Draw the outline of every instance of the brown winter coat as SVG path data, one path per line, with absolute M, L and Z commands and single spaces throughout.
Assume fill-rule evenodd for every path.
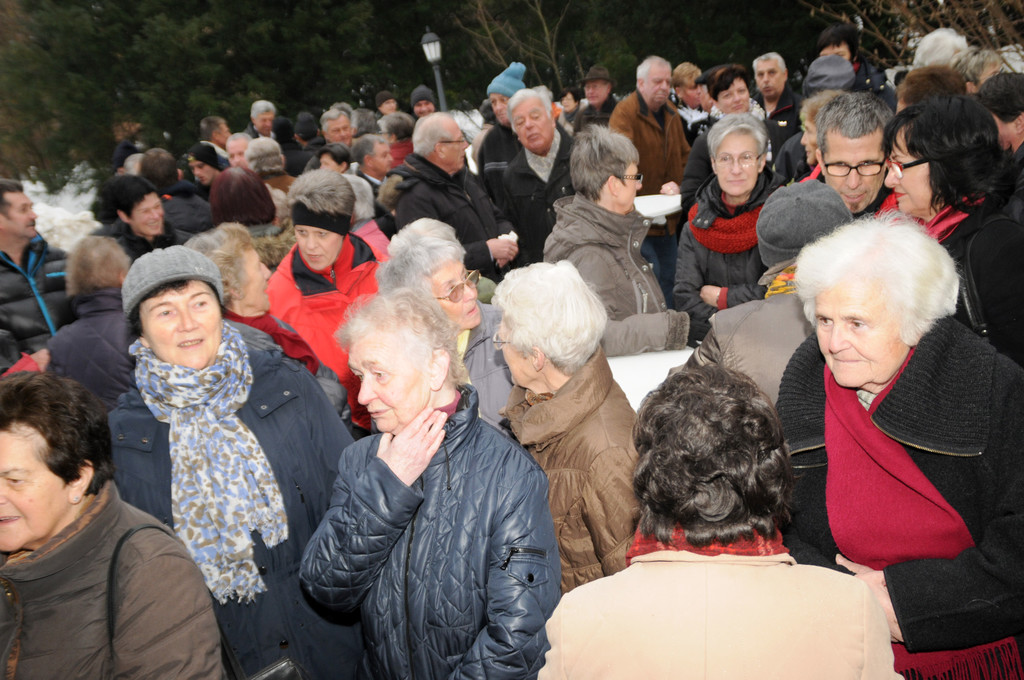
M 618 103 L 610 119 L 610 128 L 630 138 L 639 153 L 639 172 L 644 175 L 640 196 L 659 194 L 663 184 L 670 182 L 681 182 L 690 151 L 690 146 L 687 141 L 682 120 L 673 104 L 668 101 L 664 106 L 665 128 L 661 126 L 642 98 L 635 91 Z M 679 214 L 668 217 L 666 226 L 654 225 L 650 227 L 648 235 L 655 236 L 675 233 Z
M 722 555 L 711 557 L 683 551 L 658 551 L 634 558 L 628 570 L 587 585 L 563 597 L 546 627 L 551 646 L 538 680 L 574 679 L 719 680 L 742 678 L 765 680 L 897 680 L 885 614 L 866 585 L 855 577 L 815 566 L 797 565 L 789 555 L 753 556 Z
M 636 522 L 636 502 L 632 488 L 632 478 L 637 456 L 630 437 L 636 416 L 625 395 L 614 379 L 603 351 L 598 349 L 591 357 L 550 400 L 530 406 L 526 400 L 526 390 L 519 386 L 513 388 L 505 414 L 516 437 L 541 465 L 549 479 L 549 500 L 557 537 L 562 569 L 562 593 L 567 592 L 580 585 L 625 569 L 625 554 L 632 540 Z
M 113 655 L 111 659 L 106 597 L 108 569 L 116 543 L 129 528 L 144 524 L 160 524 L 155 518 L 121 501 L 113 482 L 106 484 L 82 516 L 39 549 L 5 561 L 0 568 L 0 580 L 6 595 L 0 607 L 0 644 L 4 652 L 5 678 L 90 678 L 95 679 L 166 678 L 218 680 L 222 677 L 219 633 L 210 596 L 198 568 L 178 539 L 161 530 L 147 529 L 135 534 L 122 548 L 118 562 Z

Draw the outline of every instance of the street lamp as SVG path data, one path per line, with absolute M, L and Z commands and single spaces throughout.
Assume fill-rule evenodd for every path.
M 448 110 L 439 66 L 441 59 L 441 43 L 439 38 L 435 33 L 431 32 L 428 26 L 421 42 L 427 61 L 433 66 L 441 111 L 447 112 Z

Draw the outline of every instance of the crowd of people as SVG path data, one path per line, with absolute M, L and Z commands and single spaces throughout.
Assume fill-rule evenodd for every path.
M 471 140 L 425 85 L 414 88 L 405 113 L 392 91 L 377 93 L 374 111 L 340 103 L 288 119 L 269 100 L 254 101 L 244 133 L 209 115 L 184 155 L 121 140 L 101 195 L 100 228 L 65 253 L 37 234 L 34 208 L 20 181 L 0 178 L 0 581 L 0 635 L 8 677 L 247 677 L 275 666 L 311 678 L 1024 678 L 1024 254 L 1024 75 L 1000 72 L 1002 59 L 944 28 L 922 38 L 914 63 L 895 85 L 861 53 L 857 26 L 838 23 L 822 31 L 799 95 L 778 52 L 706 69 L 649 55 L 637 65 L 635 89 L 618 99 L 610 72 L 598 63 L 556 97 L 514 61 L 486 86 L 485 128 Z M 609 357 L 688 348 L 693 352 L 635 410 L 612 374 Z

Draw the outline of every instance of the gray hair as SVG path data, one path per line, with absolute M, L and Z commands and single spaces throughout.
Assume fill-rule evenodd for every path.
M 379 121 L 379 126 L 383 134 L 394 135 L 398 141 L 406 140 L 412 137 L 413 132 L 416 121 L 410 114 L 399 111 L 394 113 L 383 116 Z
M 252 141 L 252 137 L 244 132 L 238 132 L 230 135 L 226 143 L 228 143 L 242 139 L 245 139 L 247 142 Z
M 509 272 L 498 286 L 491 303 L 503 311 L 503 324 L 507 334 L 506 339 L 515 350 L 526 357 L 536 347 L 550 360 L 555 368 L 567 375 L 573 375 L 581 368 L 599 347 L 607 322 L 607 313 L 599 297 L 587 284 L 571 262 L 564 260 L 555 264 L 539 263 Z
M 352 215 L 355 202 L 355 193 L 344 176 L 332 170 L 318 169 L 301 174 L 291 186 L 287 195 L 289 212 L 298 202 L 314 213 L 334 215 Z
M 359 108 L 354 110 L 350 118 L 354 131 L 354 136 L 359 137 L 369 134 L 376 134 L 379 130 L 376 115 L 370 110 L 363 108 Z
M 671 63 L 659 56 L 651 55 L 644 59 L 637 68 L 636 73 L 636 77 L 638 81 L 642 79 L 646 80 L 648 76 L 650 69 L 653 65 L 659 65 L 668 67 L 671 72 Z
M 347 110 L 335 107 L 340 105 L 337 104 L 327 110 L 321 115 L 319 123 L 321 131 L 322 130 L 326 129 L 328 123 L 341 117 L 345 116 L 351 124 L 352 111 L 351 108 L 346 105 L 345 106 Z
M 392 239 L 388 248 L 389 259 L 380 265 L 377 271 L 378 290 L 382 293 L 400 288 L 416 288 L 432 294 L 430 288 L 430 280 L 434 273 L 448 262 L 463 262 L 466 250 L 457 239 L 453 228 L 441 221 L 429 218 L 421 218 L 412 222 L 398 232 Z
M 141 163 L 144 157 L 144 153 L 136 153 L 128 156 L 125 160 L 123 166 L 126 175 L 140 175 Z
M 629 165 L 639 163 L 639 153 L 629 138 L 604 126 L 592 125 L 575 136 L 570 158 L 570 174 L 573 187 L 579 194 L 592 201 L 597 201 L 605 184 L 610 177 L 620 177 L 625 173 Z
M 353 191 L 355 198 L 353 208 L 351 214 L 354 222 L 373 219 L 375 215 L 375 209 L 372 189 L 366 180 L 357 176 L 343 173 L 342 177 L 348 181 Z
M 849 139 L 858 139 L 883 129 L 894 114 L 881 98 L 870 92 L 844 92 L 825 104 L 818 112 L 814 121 L 817 129 L 817 144 L 823 156 L 827 151 L 827 133 L 834 132 L 840 136 Z
M 771 60 L 777 61 L 781 70 L 786 71 L 787 69 L 786 63 L 783 57 L 778 52 L 768 52 L 754 59 L 752 63 L 753 70 L 756 72 L 757 66 L 760 62 Z
M 374 134 L 366 134 L 355 139 L 352 145 L 351 150 L 352 160 L 362 165 L 365 156 L 373 154 L 377 144 L 383 144 L 387 145 L 387 141 L 381 136 Z
M 961 52 L 968 49 L 968 43 L 965 37 L 951 28 L 939 28 L 922 37 L 916 48 L 913 63 L 913 68 L 941 65 L 951 65 L 954 58 Z
M 352 309 L 347 320 L 338 332 L 336 337 L 342 348 L 351 353 L 351 348 L 370 333 L 384 332 L 402 336 L 405 353 L 426 371 L 435 350 L 445 351 L 450 360 L 447 381 L 450 386 L 455 387 L 469 382 L 469 376 L 457 349 L 457 330 L 439 305 L 425 291 L 409 288 L 401 288 L 386 293 L 380 292 L 363 305 Z
M 753 137 L 756 142 L 759 156 L 766 153 L 768 144 L 768 135 L 764 121 L 749 113 L 726 114 L 713 125 L 708 133 L 708 141 L 709 154 L 712 159 L 717 156 L 717 152 L 723 140 L 730 134 L 743 134 Z
M 250 114 L 250 118 L 255 118 L 260 115 L 268 112 L 276 115 L 276 108 L 273 103 L 267 100 L 257 100 L 251 105 Z
M 453 117 L 447 113 L 441 112 L 434 112 L 419 119 L 416 123 L 412 138 L 414 152 L 422 157 L 426 157 L 433 153 L 435 146 L 446 138 L 447 134 L 443 124 L 445 120 L 455 121 Z
M 208 116 L 201 119 L 199 127 L 199 135 L 201 141 L 212 141 L 213 134 L 217 132 L 221 125 L 225 125 L 226 121 L 223 117 L 215 116 Z
M 816 320 L 816 298 L 823 293 L 853 281 L 878 282 L 887 308 L 899 321 L 901 341 L 913 347 L 936 321 L 954 313 L 957 301 L 959 281 L 954 262 L 943 246 L 914 221 L 894 211 L 879 217 L 868 217 L 851 223 L 805 247 L 796 261 L 796 287 L 807 318 L 814 325 Z
M 955 55 L 950 65 L 956 71 L 968 82 L 972 83 L 976 86 L 980 85 L 980 79 L 988 67 L 997 64 L 1002 65 L 1002 58 L 998 53 L 990 49 L 984 49 L 973 46 Z
M 245 158 L 251 170 L 258 173 L 273 172 L 284 172 L 284 162 L 280 145 L 274 139 L 267 137 L 261 137 L 250 141 L 245 152 Z
M 539 99 L 546 116 L 550 119 L 552 118 L 552 101 L 550 95 L 546 92 L 547 88 L 541 87 L 521 89 L 514 93 L 507 103 L 507 110 L 509 119 L 511 124 L 512 118 L 512 113 L 516 107 L 525 102 L 532 99 Z M 516 131 L 514 123 L 512 125 L 513 131 Z

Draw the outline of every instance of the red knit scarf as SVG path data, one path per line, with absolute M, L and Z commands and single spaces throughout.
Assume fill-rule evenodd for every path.
M 757 245 L 756 222 L 762 206 L 758 206 L 749 211 L 729 218 L 721 217 L 716 218 L 708 229 L 702 229 L 694 226 L 692 221 L 697 213 L 698 205 L 691 206 L 688 216 L 690 229 L 696 239 L 700 244 L 713 251 L 726 254 L 741 253 L 749 250 Z
M 827 366 L 824 370 L 826 399 L 825 410 L 825 442 L 828 458 L 826 485 L 826 508 L 832 534 L 841 553 L 854 562 L 881 570 L 890 565 L 917 559 L 952 559 L 975 544 L 962 518 L 915 464 L 906 449 L 875 426 L 870 417 L 892 388 L 912 355 L 912 350 L 896 377 L 873 401 L 869 410 L 862 407 L 855 390 L 839 386 Z M 988 674 L 1001 663 L 1021 664 L 1013 637 L 1001 641 L 964 650 L 910 653 L 903 644 L 893 643 L 896 671 L 912 678 L 940 678 L 954 680 L 1005 676 Z
M 285 355 L 303 363 L 311 374 L 315 375 L 319 369 L 320 363 L 314 352 L 305 340 L 295 332 L 287 329 L 279 324 L 269 313 L 256 317 L 243 317 L 230 310 L 225 310 L 224 316 L 226 320 L 244 324 L 267 333 L 281 348 Z
M 637 530 L 632 544 L 626 555 L 626 564 L 629 565 L 634 557 L 654 552 L 667 550 L 676 551 L 684 551 L 706 556 L 715 556 L 725 554 L 747 556 L 763 556 L 789 553 L 782 543 L 781 534 L 776 530 L 775 535 L 770 538 L 765 538 L 755 532 L 753 540 L 741 539 L 724 545 L 717 540 L 704 547 L 695 547 L 687 541 L 685 531 L 677 526 L 673 533 L 670 543 L 663 543 L 652 535 L 645 535 Z

